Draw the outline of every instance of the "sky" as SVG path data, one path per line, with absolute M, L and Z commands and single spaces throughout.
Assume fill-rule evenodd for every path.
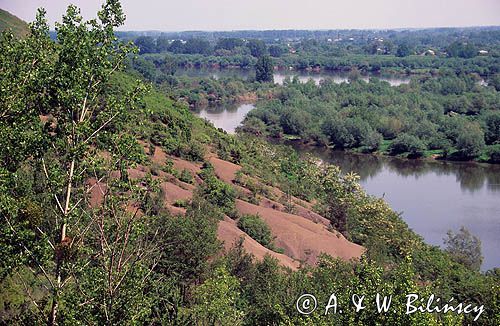
M 251 29 L 255 30 L 276 29 L 375 29 L 483 26 L 500 25 L 500 0 L 318 0 L 121 0 L 127 20 L 120 30 L 149 30 L 172 31 L 199 30 L 236 30 Z M 37 7 L 44 7 L 47 11 L 47 16 L 52 27 L 55 20 L 59 21 L 68 4 L 72 3 L 81 8 L 83 16 L 87 19 L 94 18 L 104 0 L 0 0 L 0 7 L 27 21 L 33 21 Z

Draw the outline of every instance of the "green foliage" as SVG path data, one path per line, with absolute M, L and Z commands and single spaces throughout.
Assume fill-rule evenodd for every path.
M 216 207 L 217 207 L 224 213 L 232 217 L 236 217 L 235 204 L 236 192 L 232 186 L 220 180 L 214 175 L 211 175 L 204 179 L 204 182 L 199 189 L 200 196 Z
M 492 144 L 500 143 L 500 112 L 496 111 L 498 112 L 492 112 L 486 115 L 484 119 L 485 124 L 486 126 L 484 139 L 485 137 L 485 143 L 489 145 Z
M 239 280 L 235 277 L 231 275 L 222 267 L 218 267 L 214 272 L 212 277 L 206 280 L 203 284 L 196 288 L 194 295 L 195 304 L 190 310 L 194 324 L 205 325 L 236 325 L 241 323 L 243 318 L 243 312 L 237 306 L 238 300 L 240 295 L 239 290 Z
M 473 57 L 477 54 L 477 50 L 473 44 L 456 41 L 451 44 L 447 47 L 447 52 L 450 57 L 472 58 Z
M 238 227 L 252 238 L 265 247 L 269 249 L 273 250 L 274 246 L 273 242 L 274 238 L 268 225 L 257 215 L 244 215 L 238 219 Z
M 255 80 L 259 82 L 267 82 L 271 83 L 274 81 L 273 72 L 273 66 L 272 61 L 270 57 L 266 55 L 264 55 L 259 57 L 257 61 L 255 69 L 256 71 L 256 75 Z
M 401 44 L 397 49 L 396 56 L 401 57 L 405 57 L 411 54 L 411 51 L 408 45 L 406 44 Z
M 217 42 L 216 49 L 234 50 L 237 47 L 243 46 L 244 44 L 243 40 L 238 38 L 220 38 Z
M 499 163 L 500 161 L 500 144 L 498 144 L 494 145 L 488 146 L 487 151 L 487 153 L 489 157 L 490 162 L 495 163 Z
M 188 207 L 186 216 L 182 217 L 172 218 L 165 220 L 161 232 L 164 244 L 162 258 L 158 266 L 158 272 L 176 279 L 185 284 L 193 282 L 197 280 L 206 273 L 209 265 L 208 258 L 219 252 L 220 244 L 216 236 L 217 224 L 221 217 L 219 210 L 211 204 L 199 198 L 194 198 Z
M 397 137 L 390 145 L 388 149 L 391 154 L 394 155 L 398 154 L 407 153 L 411 157 L 419 157 L 424 155 L 425 146 L 423 142 L 415 136 L 403 133 Z
M 474 124 L 470 123 L 465 125 L 460 132 L 456 140 L 457 143 L 456 146 L 459 151 L 461 156 L 468 158 L 475 157 L 479 156 L 484 148 L 485 144 L 484 139 L 484 133 L 478 124 Z
M 342 149 L 355 149 L 362 152 L 385 151 L 395 154 L 407 153 L 410 158 L 421 157 L 429 150 L 441 153 L 449 159 L 482 159 L 486 156 L 484 144 L 496 143 L 498 102 L 499 93 L 491 88 L 477 86 L 473 75 L 457 75 L 453 72 L 443 69 L 436 78 L 427 77 L 415 78 L 410 84 L 394 87 L 374 79 L 367 83 L 360 81 L 339 84 L 327 79 L 318 86 L 308 83 L 291 82 L 271 89 L 272 95 L 267 95 L 257 103 L 257 107 L 248 114 L 240 130 L 260 136 L 283 137 L 283 133 L 296 136 L 303 141 L 321 146 L 330 145 Z
M 140 36 L 134 41 L 135 45 L 139 48 L 140 53 L 151 53 L 155 52 L 156 45 L 153 39 L 153 38 L 146 36 Z
M 493 75 L 489 81 L 489 84 L 494 87 L 497 91 L 500 91 L 500 73 L 497 73 Z
M 267 53 L 267 49 L 265 44 L 262 40 L 256 39 L 250 39 L 246 44 L 246 48 L 247 46 L 250 51 L 251 55 L 255 57 L 260 58 L 266 55 Z
M 178 82 L 173 98 L 190 99 L 193 94 L 210 102 L 251 91 L 261 92 L 270 98 L 249 118 L 251 130 L 278 136 L 284 132 L 319 143 L 329 140 L 340 147 L 377 150 L 384 134 L 384 147 L 402 132 L 430 144 L 443 140 L 466 155 L 477 154 L 483 137 L 492 159 L 497 156 L 496 119 L 498 96 L 492 88 L 477 88 L 472 77 L 445 74 L 439 79 L 425 78 L 395 89 L 379 81 L 335 85 L 327 80 L 319 87 L 290 81 L 285 87 L 253 86 L 237 81 L 212 82 L 201 78 L 193 81 L 192 95 L 187 86 L 191 81 L 171 77 L 178 58 L 203 62 L 214 45 L 195 38 L 185 47 L 181 42 L 152 41 L 158 51 L 205 53 L 197 58 L 192 55 L 138 63 L 142 75 L 166 89 L 152 89 L 140 99 L 146 88 L 133 80 L 135 75 L 120 72 L 132 48 L 116 41 L 114 28 L 122 24 L 124 17 L 118 1 L 108 0 L 96 19 L 85 23 L 76 8 L 70 5 L 62 23 L 57 24 L 58 42 L 51 42 L 42 10 L 26 39 L 17 40 L 5 33 L 0 39 L 0 246 L 0 324 L 181 324 L 315 325 L 342 324 L 386 324 L 423 325 L 472 323 L 469 316 L 422 314 L 405 314 L 403 299 L 410 292 L 428 295 L 432 291 L 465 302 L 481 303 L 488 307 L 480 323 L 498 325 L 498 272 L 482 274 L 477 271 L 477 239 L 455 235 L 449 239 L 454 249 L 448 253 L 425 244 L 384 201 L 364 194 L 354 174 L 343 175 L 338 168 L 325 165 L 310 157 L 303 159 L 289 149 L 270 145 L 255 137 L 225 135 L 189 113 L 187 106 L 164 95 Z M 150 144 L 150 154 L 158 145 L 168 153 L 203 162 L 207 146 L 216 149 L 220 157 L 242 165 L 244 174 L 253 177 L 246 183 L 254 193 L 265 193 L 266 184 L 284 189 L 291 209 L 292 195 L 316 202 L 316 208 L 331 220 L 332 225 L 353 241 L 365 246 L 369 258 L 350 263 L 323 256 L 317 265 L 295 271 L 285 270 L 269 256 L 258 262 L 245 252 L 241 241 L 224 257 L 220 257 L 217 227 L 224 213 L 235 217 L 236 190 L 216 177 L 212 166 L 206 161 L 199 176 L 205 181 L 191 202 L 176 202 L 187 209 L 186 216 L 171 217 L 164 206 L 161 180 L 150 175 L 137 179 L 128 176 L 133 166 L 149 162 L 137 140 Z M 304 292 L 312 292 L 324 303 L 333 291 L 346 303 L 354 293 L 365 294 L 370 301 L 376 292 L 394 293 L 395 312 L 387 314 L 363 311 L 324 316 L 320 310 L 309 317 L 297 315 L 295 300 Z M 323 66 L 371 68 L 396 64 L 431 67 L 443 64 L 472 72 L 479 62 L 489 71 L 490 58 L 467 62 L 441 58 L 367 59 L 364 55 L 350 59 L 329 55 Z M 249 51 L 260 55 L 267 50 L 264 42 L 220 41 L 217 54 L 230 65 L 229 56 L 238 55 L 237 65 L 250 67 Z M 243 216 L 238 225 L 263 244 L 273 244 L 268 226 L 256 216 Z M 319 61 L 302 55 L 297 60 L 284 52 L 274 59 L 307 67 Z M 315 40 L 292 44 L 305 53 L 317 52 L 324 44 Z M 462 261 L 464 251 L 471 250 L 474 262 Z M 193 177 L 185 170 L 178 176 L 188 182 Z M 353 41 L 353 48 L 361 51 L 363 46 Z M 152 46 L 150 40 L 144 39 L 141 43 Z M 163 169 L 173 172 L 167 163 Z M 392 51 L 389 44 L 382 51 Z
M 189 183 L 189 184 L 193 183 L 193 177 L 190 171 L 186 169 L 183 169 L 179 177 L 179 180 L 183 182 Z

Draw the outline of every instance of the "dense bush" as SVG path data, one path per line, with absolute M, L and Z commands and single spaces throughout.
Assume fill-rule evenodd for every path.
M 263 220 L 257 215 L 244 215 L 238 219 L 238 227 L 252 238 L 258 242 L 265 247 L 274 250 L 273 240 L 274 238 L 269 227 L 264 220 Z
M 424 154 L 425 146 L 422 141 L 415 136 L 403 133 L 394 140 L 389 147 L 389 152 L 393 155 L 401 154 L 404 153 L 408 153 L 409 156 L 414 157 L 419 157 Z
M 211 175 L 204 179 L 204 182 L 200 189 L 200 194 L 203 198 L 216 207 L 217 207 L 224 213 L 232 217 L 238 216 L 235 210 L 235 206 L 236 192 L 233 187 L 220 180 L 214 175 Z
M 322 81 L 318 87 L 312 83 L 300 83 L 296 81 L 287 81 L 284 85 L 271 90 L 273 95 L 258 102 L 257 107 L 249 113 L 240 129 L 259 136 L 282 137 L 282 133 L 297 136 L 303 141 L 322 146 L 329 145 L 342 149 L 353 149 L 364 152 L 378 151 L 395 154 L 408 153 L 408 157 L 419 157 L 425 155 L 440 155 L 449 159 L 470 159 L 485 160 L 485 144 L 492 144 L 498 141 L 499 133 L 498 103 L 500 99 L 500 93 L 492 88 L 477 86 L 473 75 L 457 75 L 453 72 L 443 69 L 437 77 L 427 77 L 415 78 L 407 85 L 396 87 L 374 79 L 367 83 L 361 80 L 338 84 L 328 79 Z

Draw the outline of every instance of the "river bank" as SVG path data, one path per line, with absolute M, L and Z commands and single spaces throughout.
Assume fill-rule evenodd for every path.
M 413 230 L 422 236 L 426 242 L 440 247 L 448 230 L 457 230 L 463 225 L 481 239 L 484 258 L 483 270 L 500 266 L 500 255 L 496 252 L 500 244 L 500 240 L 497 236 L 500 232 L 500 165 L 475 162 L 460 162 L 439 160 L 431 157 L 420 159 L 410 159 L 379 154 L 367 154 L 351 151 L 340 151 L 329 148 L 308 145 L 296 140 L 274 139 L 273 142 L 279 142 L 292 146 L 300 155 L 311 154 L 327 162 L 340 166 L 344 173 L 352 171 L 360 176 L 362 185 L 369 194 L 386 199 L 394 210 L 401 212 L 403 218 Z M 243 105 L 234 105 L 230 107 L 222 107 L 217 110 L 200 110 L 197 114 L 230 133 L 234 133 L 247 114 L 253 109 L 253 105 L 248 103 Z

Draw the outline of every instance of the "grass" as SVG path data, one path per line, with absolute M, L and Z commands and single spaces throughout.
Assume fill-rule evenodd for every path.
M 288 140 L 300 140 L 301 138 L 301 137 L 296 135 L 284 134 L 283 137 L 283 139 Z
M 0 32 L 3 32 L 4 30 L 11 29 L 13 34 L 17 37 L 22 37 L 26 36 L 29 32 L 29 27 L 27 23 L 17 17 L 2 9 L 0 9 Z
M 381 153 L 387 153 L 389 147 L 392 142 L 393 141 L 389 140 L 384 139 L 381 143 L 378 151 Z
M 437 149 L 433 150 L 425 150 L 424 153 L 424 157 L 429 157 L 436 156 L 442 156 L 443 154 L 443 150 L 441 149 Z

